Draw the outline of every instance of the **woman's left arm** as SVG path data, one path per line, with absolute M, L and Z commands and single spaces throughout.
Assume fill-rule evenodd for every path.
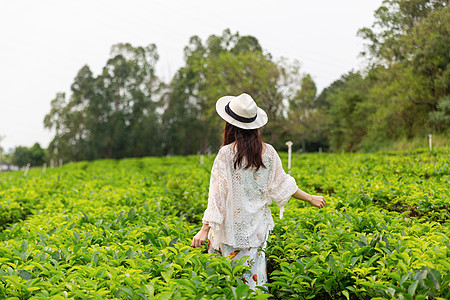
M 305 201 L 316 207 L 321 208 L 322 208 L 325 206 L 326 202 L 325 198 L 322 196 L 311 195 L 299 189 L 291 196 L 297 199 Z

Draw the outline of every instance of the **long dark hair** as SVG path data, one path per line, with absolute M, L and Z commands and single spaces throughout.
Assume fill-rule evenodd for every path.
M 244 158 L 246 159 L 246 163 L 243 167 L 245 170 L 251 167 L 255 167 L 257 171 L 261 167 L 266 168 L 262 160 L 262 155 L 263 143 L 258 129 L 242 129 L 231 124 L 226 121 L 224 129 L 224 133 L 222 146 L 223 146 L 236 142 L 237 151 L 234 162 L 234 168 L 236 169 L 242 166 Z

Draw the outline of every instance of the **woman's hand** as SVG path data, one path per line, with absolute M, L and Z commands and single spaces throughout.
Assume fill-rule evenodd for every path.
M 205 241 L 207 240 L 210 227 L 206 224 L 204 224 L 202 228 L 194 237 L 192 241 L 191 247 L 199 247 L 203 245 L 204 245 Z
M 322 196 L 311 195 L 299 189 L 291 196 L 294 197 L 294 198 L 309 202 L 310 204 L 319 208 L 323 208 L 325 206 L 326 202 L 325 198 Z
M 325 198 L 322 196 L 311 195 L 309 200 L 308 202 L 312 205 L 319 208 L 323 208 L 325 206 L 326 202 Z

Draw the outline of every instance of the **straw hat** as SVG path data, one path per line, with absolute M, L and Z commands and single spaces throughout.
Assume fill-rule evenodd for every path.
M 244 129 L 256 129 L 261 127 L 265 125 L 268 120 L 266 112 L 257 106 L 255 102 L 251 96 L 245 93 L 238 96 L 224 96 L 217 100 L 216 105 L 216 110 L 220 117 L 229 123 L 237 127 Z

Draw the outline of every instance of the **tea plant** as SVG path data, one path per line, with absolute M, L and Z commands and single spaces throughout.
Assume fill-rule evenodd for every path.
M 240 280 L 248 268 L 243 262 L 206 254 L 206 248 L 190 248 L 191 240 L 201 226 L 201 219 L 207 203 L 209 175 L 214 157 L 205 157 L 202 165 L 198 156 L 106 160 L 72 163 L 43 173 L 38 169 L 31 169 L 27 177 L 20 172 L 0 174 L 0 278 L 0 298 L 18 299 L 268 299 L 298 298 L 303 299 L 450 299 L 450 229 L 449 212 L 450 186 L 449 155 L 446 149 L 433 152 L 421 150 L 414 152 L 389 152 L 370 154 L 321 154 L 293 155 L 292 173 L 300 188 L 310 193 L 323 193 L 327 199 L 327 206 L 321 211 L 294 199 L 289 202 L 283 219 L 279 221 L 276 206 L 273 210 L 276 227 L 271 233 L 267 248 L 269 283 L 252 291 Z

